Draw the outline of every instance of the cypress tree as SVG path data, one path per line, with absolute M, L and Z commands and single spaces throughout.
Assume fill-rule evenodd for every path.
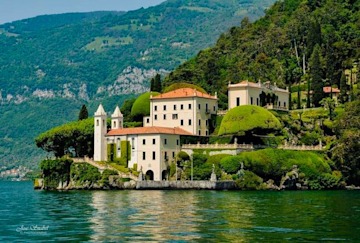
M 300 82 L 297 87 L 297 109 L 301 109 L 301 97 L 300 86 Z
M 156 92 L 160 92 L 162 91 L 161 76 L 158 74 L 157 73 L 154 79 L 154 89 L 152 91 Z
M 347 91 L 348 93 L 348 87 L 346 77 L 344 71 L 343 71 L 341 76 L 340 83 L 340 90 L 339 101 L 340 103 L 344 103 L 348 101 L 348 96 Z
M 310 78 L 312 83 L 313 91 L 313 103 L 315 107 L 319 107 L 320 106 L 320 102 L 324 97 L 323 86 L 322 73 L 320 59 L 320 46 L 318 45 L 317 44 L 314 48 L 313 52 L 310 59 Z
M 81 108 L 79 113 L 78 120 L 83 120 L 88 118 L 88 111 L 86 105 L 84 104 Z
M 150 91 L 154 91 L 154 84 L 155 80 L 153 77 L 150 82 Z

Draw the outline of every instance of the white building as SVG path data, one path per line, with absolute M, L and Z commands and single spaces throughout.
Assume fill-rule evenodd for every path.
M 247 81 L 243 81 L 234 85 L 229 83 L 228 88 L 228 106 L 229 110 L 235 107 L 243 105 L 255 105 L 264 107 L 270 109 L 285 110 L 289 110 L 289 90 L 280 88 L 275 85 L 270 85 L 270 81 L 263 84 L 261 82 L 255 83 Z
M 187 88 L 182 88 L 155 96 L 150 98 L 150 116 L 144 118 L 143 123 L 145 127 L 157 126 L 168 127 L 178 127 L 187 131 L 193 135 L 202 136 L 209 136 L 210 121 L 211 115 L 216 115 L 218 107 L 217 100 L 217 95 L 213 96 L 200 92 L 195 89 Z
M 177 154 L 181 150 L 180 141 L 180 135 L 191 135 L 190 133 L 179 128 L 153 127 L 139 127 L 135 128 L 111 129 L 106 136 L 108 144 L 114 144 L 117 158 L 125 157 L 128 159 L 127 163 L 129 168 L 137 168 L 138 171 L 141 171 L 152 180 L 158 181 L 167 179 L 167 172 L 171 162 L 174 161 Z M 121 145 L 123 141 L 127 141 L 131 149 L 123 149 Z M 126 156 L 121 156 L 126 152 Z

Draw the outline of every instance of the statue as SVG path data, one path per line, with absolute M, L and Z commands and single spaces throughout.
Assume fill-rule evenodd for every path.
M 212 172 L 210 180 L 212 182 L 216 182 L 217 180 L 215 172 L 215 166 L 213 163 L 212 168 Z

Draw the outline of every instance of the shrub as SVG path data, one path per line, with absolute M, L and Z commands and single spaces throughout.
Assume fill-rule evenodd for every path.
M 71 169 L 70 169 L 73 162 L 72 160 L 64 158 L 59 158 L 61 159 L 49 160 L 43 160 L 40 165 L 40 170 L 41 168 L 44 178 L 44 184 L 45 188 L 52 189 L 56 189 L 60 181 L 65 182 L 69 182 L 70 180 L 70 173 Z
M 235 181 L 236 185 L 239 189 L 246 190 L 258 190 L 265 189 L 266 187 L 263 182 L 263 179 L 254 173 L 250 171 L 245 170 L 244 172 L 244 176 L 240 178 Z
M 185 152 L 184 151 L 180 151 L 177 155 L 178 160 L 181 161 L 185 161 L 190 160 L 190 156 Z
M 101 174 L 97 168 L 89 164 L 83 163 L 81 164 L 72 164 L 71 169 L 71 178 L 76 181 L 83 182 L 90 181 L 88 182 L 94 183 L 98 182 L 101 178 Z
M 231 174 L 236 174 L 237 172 L 241 167 L 240 161 L 238 156 L 229 156 L 231 157 L 226 157 L 222 159 L 221 158 L 220 165 L 221 167 L 226 173 Z
M 198 167 L 205 163 L 207 161 L 208 157 L 207 155 L 202 154 L 198 153 L 194 153 L 193 156 L 193 165 L 194 167 Z
M 220 161 L 224 158 L 232 156 L 228 154 L 215 154 L 217 155 L 213 155 L 208 158 L 206 162 L 207 163 L 212 165 L 213 164 L 217 167 L 221 166 L 220 165 Z

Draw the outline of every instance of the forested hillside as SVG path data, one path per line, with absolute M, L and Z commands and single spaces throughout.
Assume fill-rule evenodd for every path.
M 0 165 L 10 166 L 24 164 L 35 166 L 38 161 L 37 157 L 40 152 L 33 146 L 33 139 L 39 133 L 64 122 L 76 119 L 78 111 L 83 103 L 88 105 L 90 113 L 94 113 L 94 106 L 102 101 L 108 111 L 114 108 L 114 104 L 121 103 L 128 97 L 149 90 L 149 80 L 157 73 L 166 73 L 196 54 L 200 50 L 213 45 L 220 34 L 235 25 L 239 25 L 242 19 L 247 16 L 252 20 L 256 20 L 273 1 L 247 0 L 200 0 L 169 0 L 158 6 L 129 12 L 99 12 L 84 14 L 69 14 L 44 16 L 0 25 L 0 123 L 2 127 L 0 131 Z
M 166 84 L 187 81 L 201 86 L 209 92 L 220 91 L 220 107 L 227 108 L 227 86 L 229 82 L 236 83 L 247 79 L 254 82 L 269 80 L 281 87 L 292 86 L 292 90 L 304 91 L 309 95 L 313 90 L 314 94 L 313 100 L 307 98 L 307 106 L 320 106 L 319 101 L 323 98 L 322 86 L 331 86 L 340 88 L 342 92 L 341 102 L 346 102 L 352 94 L 353 85 L 356 81 L 355 76 L 359 69 L 360 47 L 360 1 L 352 0 L 345 1 L 327 0 L 316 1 L 312 0 L 287 0 L 276 2 L 266 13 L 264 17 L 253 23 L 246 18 L 242 21 L 240 26 L 232 28 L 221 36 L 214 47 L 202 51 L 195 57 L 184 63 L 167 77 Z M 300 100 L 293 106 L 300 108 Z M 358 80 L 360 75 L 356 75 Z M 344 80 L 341 84 L 340 80 Z

